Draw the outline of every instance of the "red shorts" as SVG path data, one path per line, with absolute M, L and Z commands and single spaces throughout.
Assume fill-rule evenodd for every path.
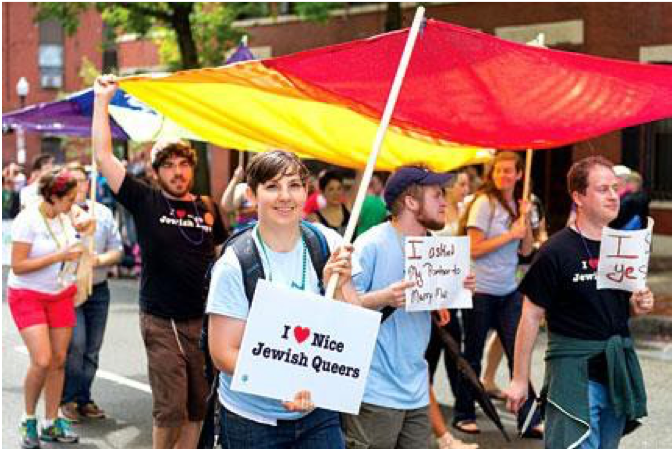
M 70 327 L 74 327 L 76 323 L 76 319 L 74 303 L 74 297 L 77 291 L 77 286 L 74 284 L 57 294 L 49 294 L 27 289 L 18 289 L 8 288 L 8 302 L 12 316 L 19 330 L 32 326 L 42 324 L 46 324 L 51 328 Z

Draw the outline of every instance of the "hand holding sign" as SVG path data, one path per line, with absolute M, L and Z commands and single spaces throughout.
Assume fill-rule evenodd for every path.
M 632 292 L 645 289 L 647 276 L 653 225 L 654 221 L 649 216 L 647 229 L 632 231 L 617 230 L 607 227 L 603 229 L 597 273 L 597 289 L 618 289 Z
M 311 395 L 309 391 L 302 390 L 297 393 L 293 401 L 289 402 L 287 401 L 283 402 L 283 406 L 289 411 L 294 412 L 305 412 L 312 411 L 315 407 L 311 399 Z
M 653 294 L 649 288 L 645 288 L 645 289 L 637 291 L 633 293 L 630 299 L 631 306 L 633 311 L 635 315 L 641 315 L 649 313 L 653 310 L 654 304 L 654 298 Z
M 281 400 L 288 410 L 308 410 L 313 406 L 351 413 L 358 413 L 364 389 L 380 323 L 380 313 L 338 301 L 324 301 L 322 297 L 303 291 L 292 289 L 260 279 L 257 285 L 236 364 L 231 386 L 233 390 Z
M 468 279 L 470 271 L 470 243 L 468 237 L 410 237 L 406 238 L 405 256 L 406 279 L 416 284 L 406 291 L 406 311 L 435 310 L 449 308 L 471 308 L 471 293 L 465 286 L 470 286 Z
M 411 288 L 415 286 L 415 282 L 411 280 L 403 280 L 394 283 L 388 286 L 386 290 L 387 305 L 394 307 L 403 307 L 406 303 L 406 295 L 407 289 Z

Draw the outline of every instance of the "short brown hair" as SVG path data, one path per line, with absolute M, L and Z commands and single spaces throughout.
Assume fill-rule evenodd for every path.
M 405 197 L 410 196 L 418 201 L 422 201 L 422 197 L 424 189 L 422 185 L 416 184 L 411 184 L 400 194 L 396 198 L 389 207 L 390 215 L 395 218 L 399 216 L 405 207 Z
M 589 174 L 593 167 L 598 165 L 613 169 L 614 164 L 603 156 L 589 156 L 574 163 L 571 167 L 567 175 L 567 186 L 570 197 L 574 191 L 584 195 L 588 186 L 588 180 Z
M 252 158 L 248 166 L 247 171 L 246 181 L 248 185 L 255 194 L 259 185 L 276 178 L 278 176 L 286 176 L 298 174 L 303 185 L 306 186 L 309 175 L 309 171 L 303 163 L 295 154 L 280 150 L 267 152 L 258 154 Z
M 180 140 L 166 140 L 156 142 L 153 148 L 152 147 L 150 158 L 153 169 L 157 172 L 160 166 L 172 157 L 183 157 L 188 160 L 189 164 L 193 167 L 195 167 L 197 163 L 197 156 L 195 151 L 187 142 Z
M 67 195 L 77 186 L 77 182 L 69 170 L 60 166 L 59 168 L 55 168 L 42 175 L 39 180 L 38 189 L 39 193 L 46 202 L 53 204 L 50 197 L 55 196 L 60 199 Z

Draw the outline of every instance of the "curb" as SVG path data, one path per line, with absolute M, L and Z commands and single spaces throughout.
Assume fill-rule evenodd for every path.
M 631 319 L 629 327 L 633 336 L 644 338 L 663 338 L 672 339 L 672 317 L 662 316 L 644 316 Z

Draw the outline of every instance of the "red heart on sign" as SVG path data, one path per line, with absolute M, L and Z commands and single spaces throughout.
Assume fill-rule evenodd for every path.
M 589 262 L 589 266 L 594 270 L 597 270 L 598 266 L 599 259 L 595 258 L 590 258 L 588 264 Z
M 184 210 L 176 210 L 176 216 L 181 219 L 182 218 L 186 215 L 186 211 Z
M 296 339 L 298 343 L 300 343 L 304 342 L 308 338 L 310 334 L 310 330 L 309 328 L 305 328 L 298 326 L 296 326 L 293 331 L 295 339 Z

